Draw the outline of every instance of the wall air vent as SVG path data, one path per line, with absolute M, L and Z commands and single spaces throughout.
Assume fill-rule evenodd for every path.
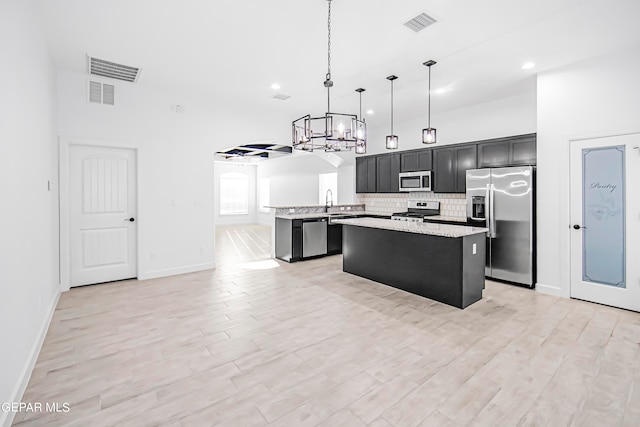
M 291 96 L 279 93 L 273 96 L 274 99 L 283 100 L 287 100 Z
M 88 63 L 89 73 L 95 75 L 135 83 L 140 75 L 141 69 L 139 68 L 128 66 L 88 56 Z
M 404 23 L 404 26 L 410 29 L 415 32 L 418 32 L 437 22 L 434 18 L 424 13 L 419 14 L 419 15 Z
M 109 105 L 114 105 L 115 87 L 114 85 L 106 84 L 100 82 L 94 81 L 89 81 L 88 90 L 88 99 L 90 103 L 95 103 Z

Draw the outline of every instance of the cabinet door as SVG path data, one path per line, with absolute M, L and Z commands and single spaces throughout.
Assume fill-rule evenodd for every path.
M 510 165 L 535 165 L 537 160 L 536 147 L 536 134 L 532 135 L 526 135 L 521 137 L 515 138 L 510 141 L 511 147 L 511 154 Z
M 473 144 L 457 148 L 456 147 L 455 165 L 454 167 L 456 176 L 455 193 L 466 193 L 466 171 L 468 170 L 477 168 L 477 144 Z
M 409 172 L 418 171 L 418 152 L 407 152 L 405 153 L 401 153 L 401 172 Z
M 402 172 L 408 172 L 419 171 L 432 170 L 432 149 L 424 149 L 424 150 L 405 152 L 407 153 L 401 153 L 400 163 L 401 161 L 400 170 Z
M 450 193 L 455 191 L 454 155 L 455 155 L 454 149 L 451 148 L 433 149 L 433 191 L 441 193 Z
M 478 168 L 493 167 L 499 167 L 508 166 L 510 161 L 510 141 L 506 140 L 499 141 L 478 143 Z
M 367 188 L 365 192 L 372 193 L 376 193 L 376 181 L 377 177 L 376 166 L 376 157 L 368 157 L 367 160 Z
M 369 156 L 367 157 L 360 157 L 356 158 L 356 193 L 372 193 L 376 191 L 376 156 Z
M 417 156 L 418 158 L 418 171 L 427 171 L 432 170 L 432 149 L 426 149 L 418 152 Z
M 383 193 L 393 193 L 399 191 L 399 179 L 398 175 L 400 170 L 400 156 L 397 154 L 389 154 L 377 156 L 376 171 L 377 178 L 376 185 L 376 192 Z
M 356 157 L 356 193 L 364 193 L 366 189 L 367 177 L 367 169 L 366 158 L 362 157 Z

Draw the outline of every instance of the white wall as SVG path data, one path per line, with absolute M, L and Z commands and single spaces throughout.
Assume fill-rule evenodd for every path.
M 632 50 L 617 53 L 568 66 L 539 75 L 538 82 L 537 174 L 538 232 L 538 290 L 569 297 L 569 256 L 569 139 L 579 135 L 583 137 L 608 135 L 620 132 L 640 132 L 640 81 L 637 71 L 640 67 L 640 46 Z
M 336 157 L 329 159 L 332 163 L 325 159 L 325 153 L 294 152 L 291 156 L 268 160 L 258 164 L 258 180 L 263 177 L 270 177 L 270 206 L 317 206 L 319 199 L 319 173 L 338 172 L 338 190 L 337 198 L 334 198 L 334 204 L 346 204 L 355 203 L 355 168 L 353 164 L 353 153 L 347 153 L 341 154 L 340 158 Z M 266 213 L 258 213 L 258 222 L 270 225 L 273 219 Z
M 256 180 L 257 172 L 257 166 L 250 164 L 241 164 L 230 162 L 226 163 L 216 162 L 214 165 L 214 221 L 216 226 L 236 224 L 249 224 L 257 222 L 257 184 Z M 230 172 L 235 173 L 241 173 L 247 175 L 249 186 L 249 195 L 248 214 L 244 215 L 220 215 L 220 175 Z
M 437 146 L 474 141 L 536 132 L 536 93 L 533 91 L 520 95 L 501 99 L 465 108 L 432 115 L 431 123 L 437 130 Z M 429 147 L 421 143 L 421 130 L 427 126 L 426 113 L 424 117 L 408 120 L 402 120 L 394 119 L 394 132 L 399 138 L 399 151 Z M 377 154 L 391 151 L 385 149 L 385 137 L 389 131 L 389 124 L 369 131 L 367 154 Z
M 89 104 L 86 100 L 88 74 L 59 71 L 58 76 L 59 104 L 59 133 L 82 142 L 82 138 L 100 139 L 107 145 L 138 147 L 139 186 L 139 278 L 149 278 L 214 267 L 214 151 L 241 143 L 277 136 L 280 130 L 275 126 L 284 119 L 271 117 L 269 112 L 260 112 L 265 119 L 264 126 L 252 126 L 255 115 L 249 107 L 216 103 L 215 97 L 173 92 L 160 92 L 144 86 L 144 73 L 137 84 L 116 82 L 115 106 Z M 172 112 L 171 105 L 184 105 L 184 114 Z
M 58 252 L 57 155 L 55 113 L 55 70 L 41 33 L 32 2 L 21 0 L 7 0 L 0 3 L 0 89 L 2 96 L 0 105 L 0 197 L 3 202 L 0 214 L 0 282 L 2 289 L 0 300 L 0 334 L 2 345 L 0 356 L 0 402 L 19 401 L 26 385 L 59 294 L 58 283 Z M 8 425 L 14 415 L 0 411 L 0 425 Z M 48 180 L 52 187 L 48 191 Z

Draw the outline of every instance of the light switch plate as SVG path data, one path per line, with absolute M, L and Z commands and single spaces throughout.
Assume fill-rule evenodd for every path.
M 472 247 L 473 254 L 475 255 L 477 252 L 477 245 L 475 242 Z

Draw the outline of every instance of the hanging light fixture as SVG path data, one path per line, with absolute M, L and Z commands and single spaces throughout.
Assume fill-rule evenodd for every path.
M 422 63 L 429 68 L 428 93 L 428 127 L 422 130 L 422 142 L 425 144 L 436 144 L 436 129 L 431 127 L 430 120 L 430 114 L 431 82 L 431 67 L 437 63 L 433 60 L 429 60 L 429 61 Z
M 392 75 L 386 78 L 391 82 L 391 131 L 390 135 L 386 136 L 386 149 L 398 149 L 398 136 L 393 134 L 393 91 L 394 81 L 399 77 Z
M 363 126 L 357 130 L 356 136 L 357 142 L 356 140 L 355 154 L 366 154 L 366 137 L 365 132 L 366 128 Z M 362 93 L 367 89 L 361 88 L 355 89 L 359 94 L 359 116 L 364 126 L 365 121 L 362 115 Z
M 328 32 L 328 66 L 324 84 L 327 89 L 327 111 L 323 117 L 313 117 L 306 115 L 292 122 L 292 145 L 294 149 L 309 151 L 316 149 L 323 149 L 327 151 L 337 151 L 350 150 L 355 147 L 358 152 L 358 147 L 366 153 L 366 126 L 364 120 L 360 120 L 357 115 L 330 112 L 330 90 L 333 85 L 331 78 L 331 4 L 332 0 L 328 0 L 328 18 L 327 22 Z

